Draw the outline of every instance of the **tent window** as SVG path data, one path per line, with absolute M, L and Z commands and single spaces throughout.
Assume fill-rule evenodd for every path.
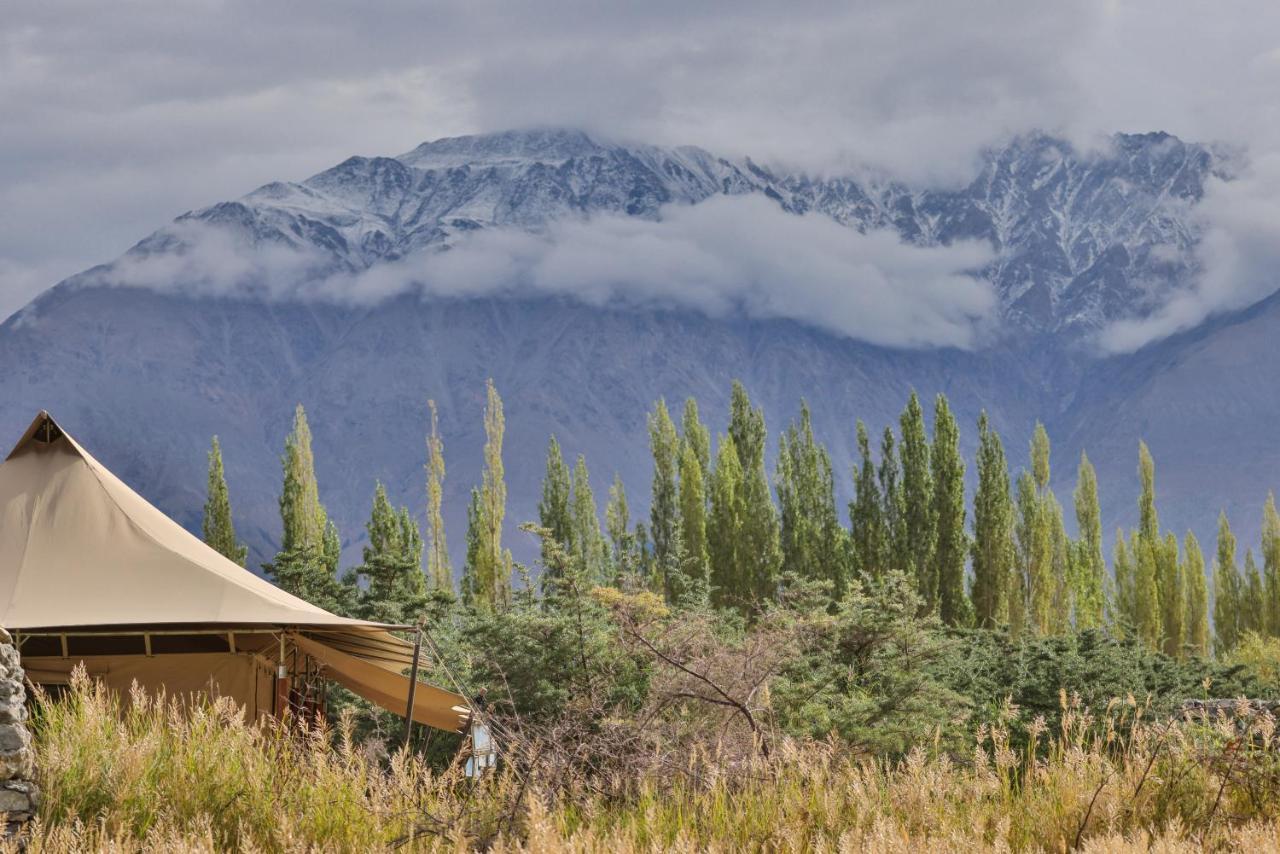
M 169 653 L 223 653 L 230 652 L 230 646 L 226 635 L 195 634 L 191 635 L 172 635 L 152 634 L 151 639 L 151 650 L 153 655 Z
M 38 442 L 45 444 L 51 444 L 63 436 L 62 431 L 50 418 L 46 418 L 43 422 L 37 429 L 34 438 Z
M 24 657 L 47 656 L 61 656 L 62 652 L 60 639 L 56 637 L 40 636 L 23 636 L 21 640 L 20 654 Z
M 81 636 L 67 635 L 68 651 L 71 656 L 114 655 L 129 655 L 144 654 L 145 647 L 143 638 L 138 636 Z

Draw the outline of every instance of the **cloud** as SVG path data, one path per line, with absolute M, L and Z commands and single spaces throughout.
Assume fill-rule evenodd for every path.
M 1169 293 L 1151 315 L 1117 322 L 1101 331 L 1099 342 L 1105 351 L 1117 353 L 1129 352 L 1174 333 L 1190 329 L 1214 314 L 1244 308 L 1280 289 L 1280 154 L 1270 154 L 1254 160 L 1243 173 L 1232 180 L 1211 180 L 1204 198 L 1193 210 L 1193 218 L 1203 234 L 1192 255 L 1195 273 L 1187 286 Z
M 1165 130 L 1191 140 L 1239 142 L 1261 159 L 1280 150 L 1279 4 L 1266 0 L 1213 5 L 1191 0 L 1067 0 L 1051 4 L 988 0 L 949 4 L 928 0 L 801 0 L 788 4 L 755 0 L 605 4 L 583 0 L 385 0 L 374 15 L 359 3 L 313 0 L 304 8 L 243 0 L 131 0 L 125 7 L 88 0 L 10 4 L 0 38 L 0 261 L 12 269 L 62 271 L 108 260 L 175 214 L 239 195 L 266 181 L 302 179 L 351 155 L 404 152 L 427 138 L 531 124 L 571 124 L 613 136 L 663 144 L 692 144 L 821 171 L 864 165 L 918 182 L 962 183 L 981 148 L 1031 127 L 1061 132 L 1086 145 L 1113 131 Z M 1187 310 L 1171 303 L 1170 317 Z
M 991 285 L 975 272 L 993 260 L 989 245 L 972 242 L 943 247 L 913 247 L 888 230 L 861 234 L 820 215 L 795 216 L 760 196 L 723 196 L 699 204 L 666 206 L 657 221 L 616 215 L 555 222 L 541 235 L 507 228 L 474 232 L 446 251 L 427 251 L 356 274 L 336 270 L 317 254 L 277 244 L 249 246 L 224 229 L 186 221 L 165 232 L 164 241 L 181 247 L 180 251 L 130 254 L 97 281 L 205 294 L 246 293 L 285 299 L 306 298 L 366 304 L 408 292 L 437 297 L 558 295 L 601 306 L 680 307 L 711 315 L 794 320 L 851 338 L 892 347 L 974 347 L 990 329 L 998 304 Z

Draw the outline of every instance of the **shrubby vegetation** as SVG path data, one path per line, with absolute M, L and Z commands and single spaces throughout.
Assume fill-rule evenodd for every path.
M 1140 444 L 1140 527 L 1119 535 L 1108 567 L 1093 467 L 1082 454 L 1071 502 L 1077 535 L 1067 535 L 1063 505 L 1050 488 L 1051 441 L 1041 426 L 1031 438 L 1030 469 L 1011 477 L 1001 438 L 983 416 L 978 423 L 977 490 L 966 499 L 959 427 L 944 397 L 934 400 L 931 430 L 916 395 L 878 440 L 858 423 L 853 502 L 839 509 L 830 454 L 814 437 L 807 407 L 779 436 L 774 475 L 767 473 L 765 416 L 735 383 L 727 432 L 713 440 L 691 399 L 676 418 L 660 400 L 647 420 L 654 462 L 648 515 L 634 520 L 623 482 L 613 479 L 602 520 L 582 456 L 570 463 L 552 436 L 538 515 L 523 528 L 541 547 L 538 567 L 516 565 L 502 537 L 505 512 L 502 401 L 489 383 L 483 480 L 471 494 L 464 563 L 456 589 L 440 513 L 445 451 L 431 407 L 424 530 L 377 485 L 361 565 L 339 574 L 335 529 L 320 500 L 305 413 L 299 408 L 285 447 L 281 551 L 265 569 L 278 584 L 331 610 L 381 621 L 427 626 L 431 679 L 463 692 L 484 713 L 504 751 L 501 769 L 477 785 L 458 778 L 456 736 L 419 731 L 409 754 L 398 752 L 398 720 L 336 692 L 331 731 L 300 738 L 242 723 L 223 706 L 182 718 L 158 702 L 139 704 L 116 724 L 109 699 L 82 683 L 69 704 L 43 706 L 37 730 L 46 772 L 48 839 L 121 840 L 126 848 L 179 838 L 192 847 L 339 848 L 572 845 L 585 850 L 839 846 L 887 850 L 1003 844 L 1027 848 L 1259 844 L 1280 834 L 1280 778 L 1270 752 L 1275 724 L 1266 713 L 1213 721 L 1184 720 L 1185 699 L 1269 695 L 1280 687 L 1280 515 L 1266 502 L 1260 568 L 1249 550 L 1241 568 L 1225 516 L 1208 570 L 1198 543 L 1159 527 L 1153 459 Z M 242 560 L 216 445 L 211 460 L 205 539 L 233 560 Z M 182 782 L 209 760 L 205 740 L 238 759 L 185 791 Z

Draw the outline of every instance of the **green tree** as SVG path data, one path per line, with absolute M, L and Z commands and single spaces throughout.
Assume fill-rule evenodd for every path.
M 1103 549 L 1103 535 L 1095 469 L 1083 451 L 1077 473 L 1077 485 L 1073 495 L 1079 541 L 1076 545 L 1073 566 L 1075 628 L 1083 630 L 1101 627 L 1104 619 L 1106 566 Z
M 1139 471 L 1141 486 L 1141 495 L 1139 501 L 1140 516 L 1139 535 L 1145 542 L 1155 544 L 1160 538 L 1158 519 L 1155 505 L 1154 462 L 1146 443 L 1140 440 L 1139 447 Z
M 1265 633 L 1274 636 L 1280 636 L 1280 516 L 1277 512 L 1274 494 L 1269 492 L 1264 508 L 1261 531 L 1261 549 L 1265 594 Z
M 589 474 L 584 455 L 579 455 L 575 464 L 572 477 L 572 535 L 570 539 L 573 549 L 572 557 L 587 583 L 596 584 L 604 581 L 607 547 L 607 542 L 601 531 L 597 507 L 589 479 Z
M 741 484 L 737 492 L 740 545 L 737 554 L 740 578 L 746 579 L 752 600 L 764 603 L 774 597 L 779 568 L 782 560 L 778 514 L 772 498 L 765 466 L 765 444 L 767 435 L 763 411 L 752 406 L 746 391 L 740 382 L 735 381 L 732 388 L 729 430 L 741 468 Z
M 679 570 L 680 548 L 678 481 L 679 437 L 664 400 L 660 398 L 648 419 L 651 452 L 654 463 L 649 532 L 653 546 L 653 560 L 663 589 L 669 601 L 673 601 L 678 583 L 676 576 Z
M 203 538 L 205 543 L 232 562 L 244 567 L 248 549 L 236 537 L 220 445 L 218 437 L 214 435 L 208 457 L 208 490 L 203 516 Z
M 1112 622 L 1119 634 L 1131 634 L 1136 626 L 1137 598 L 1135 556 L 1130 553 L 1123 530 L 1117 529 L 1113 562 L 1115 594 Z
M 913 390 L 906 408 L 900 418 L 901 445 L 900 450 L 902 493 L 903 570 L 914 580 L 926 613 L 936 612 L 938 603 L 938 577 L 933 559 L 936 536 L 936 527 L 933 512 L 933 486 L 930 467 L 930 450 L 925 428 L 923 414 L 918 397 Z
M 1265 633 L 1265 586 L 1254 557 L 1252 549 L 1247 549 L 1244 560 L 1242 605 L 1239 626 L 1241 638 L 1251 632 L 1261 635 Z
M 781 516 L 780 540 L 783 567 L 802 578 L 829 581 L 835 598 L 843 598 L 846 580 L 846 534 L 839 524 L 834 495 L 834 477 L 828 451 L 814 438 L 809 407 L 802 402 L 799 423 L 793 422 L 780 437 L 776 480 Z
M 1192 655 L 1202 658 L 1208 656 L 1209 646 L 1208 595 L 1203 553 L 1194 534 L 1188 531 L 1185 537 L 1184 546 L 1185 563 L 1182 575 L 1186 579 L 1187 593 L 1186 597 L 1187 609 L 1184 621 L 1186 645 Z
M 1236 562 L 1236 540 L 1232 532 L 1225 512 L 1220 512 L 1216 543 L 1216 551 L 1213 563 L 1214 587 L 1214 649 L 1216 657 L 1223 658 L 1235 648 L 1241 637 L 1242 614 L 1244 609 L 1242 600 L 1243 586 Z
M 571 475 L 556 438 L 553 434 L 549 440 L 545 474 L 542 484 L 542 495 L 538 505 L 540 527 L 549 532 L 549 537 L 542 538 L 542 555 L 545 581 L 550 581 L 554 572 L 548 550 L 554 542 L 567 554 L 572 554 L 575 548 L 571 506 Z
M 707 502 L 702 463 L 696 442 L 689 442 L 686 422 L 686 434 L 680 448 L 679 472 L 681 547 L 680 578 L 682 589 L 678 591 L 677 601 L 700 599 L 706 595 L 709 587 L 707 527 Z
M 1054 529 L 1050 503 L 1041 494 L 1034 474 L 1025 471 L 1018 477 L 1017 486 L 1015 529 L 1019 569 L 1018 576 L 1023 605 L 1017 608 L 1011 601 L 1011 626 L 1016 636 L 1024 629 L 1034 635 L 1050 634 L 1053 617 L 1051 611 L 1055 596 L 1053 571 L 1054 557 Z M 1022 611 L 1024 626 L 1013 623 L 1015 611 Z
M 934 432 L 930 458 L 933 493 L 931 514 L 935 524 L 935 545 L 933 562 L 937 576 L 939 612 L 942 622 L 947 625 L 968 625 L 972 618 L 971 605 L 965 594 L 965 569 L 969 546 L 965 525 L 964 462 L 960 452 L 958 426 L 944 395 L 938 393 L 935 404 Z
M 418 525 L 412 518 L 407 508 L 394 509 L 382 484 L 377 483 L 370 518 L 366 526 L 368 543 L 363 549 L 363 562 L 348 574 L 346 581 L 352 592 L 355 614 L 362 619 L 394 625 L 410 625 L 420 620 L 426 610 L 427 600 L 426 580 L 421 567 L 423 544 Z
M 466 534 L 466 550 L 462 577 L 460 581 L 460 594 L 462 602 L 470 608 L 476 608 L 478 591 L 477 574 L 484 559 L 482 554 L 484 529 L 483 512 L 480 490 L 472 487 L 467 512 L 468 524 Z
M 750 583 L 739 560 L 741 520 L 738 513 L 741 505 L 738 494 L 742 487 L 742 471 L 734 441 L 730 435 L 719 438 L 716 462 L 711 478 L 710 501 L 710 513 L 707 526 L 708 550 L 712 584 L 711 589 L 712 600 L 716 605 L 744 608 L 750 603 Z
M 882 514 L 886 536 L 884 545 L 885 553 L 880 560 L 880 565 L 887 570 L 905 571 L 908 565 L 902 490 L 898 457 L 892 427 L 885 427 L 882 436 L 880 455 L 880 467 L 878 472 L 879 490 L 882 502 Z
M 849 506 L 852 567 L 865 578 L 880 579 L 887 569 L 885 562 L 891 551 L 890 534 L 884 512 L 885 506 L 869 444 L 869 438 L 865 424 L 860 419 L 856 424 L 856 439 L 862 466 L 854 468 L 855 496 Z
M 979 446 L 977 454 L 978 483 L 974 501 L 974 534 L 972 544 L 972 563 L 973 573 L 972 596 L 977 624 L 981 627 L 991 627 L 1008 622 L 1012 576 L 1015 570 L 1015 552 L 1013 540 L 1013 510 L 1007 461 L 1000 437 L 991 427 L 984 411 L 979 418 Z
M 1159 578 L 1158 584 L 1161 607 L 1162 649 L 1165 654 L 1173 658 L 1182 657 L 1185 634 L 1184 621 L 1187 609 L 1186 584 L 1182 563 L 1179 559 L 1179 544 L 1175 535 L 1170 531 L 1158 546 L 1155 552 L 1158 564 Z
M 511 603 L 511 584 L 512 560 L 510 552 L 502 546 L 502 530 L 505 517 L 507 490 L 502 457 L 505 423 L 502 401 L 491 378 L 486 385 L 486 405 L 484 415 L 486 442 L 484 448 L 485 466 L 478 495 L 478 510 L 473 519 L 476 529 L 477 554 L 471 568 L 473 604 L 482 611 L 491 612 L 506 608 Z
M 639 566 L 635 550 L 635 539 L 630 527 L 630 515 L 624 485 L 619 474 L 615 473 L 615 478 L 610 488 L 606 511 L 606 527 L 612 548 L 614 572 L 619 580 L 623 577 L 638 572 Z
M 443 483 L 445 476 L 445 467 L 443 441 L 439 433 L 437 408 L 434 400 L 428 400 L 431 430 L 427 440 L 428 461 L 426 465 L 427 473 L 427 574 L 430 587 L 434 590 L 453 595 L 453 573 L 446 540 L 442 511 Z
M 700 419 L 697 403 L 693 396 L 686 399 L 682 416 L 681 433 L 683 442 L 689 445 L 695 456 L 701 471 L 701 478 L 704 485 L 708 482 L 710 475 L 710 432 Z
M 1160 567 L 1159 562 L 1160 543 L 1148 542 L 1140 534 L 1132 539 L 1131 547 L 1136 557 L 1135 578 L 1135 601 L 1134 626 L 1137 637 L 1150 649 L 1159 649 L 1164 636 L 1161 620 L 1161 606 L 1159 586 Z
M 311 434 L 304 409 L 298 404 L 291 433 L 287 437 L 282 461 L 284 480 L 279 502 L 283 531 L 280 551 L 272 562 L 262 568 L 284 590 L 335 613 L 345 613 L 350 609 L 349 591 L 335 576 L 341 547 L 336 528 L 328 518 L 320 499 L 314 464 Z

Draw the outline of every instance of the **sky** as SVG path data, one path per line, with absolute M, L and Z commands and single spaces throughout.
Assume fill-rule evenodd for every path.
M 440 136 L 535 125 L 563 125 L 660 144 L 692 144 L 820 171 L 868 165 L 911 181 L 962 183 L 981 148 L 1033 127 L 1063 134 L 1086 148 L 1115 131 L 1164 130 L 1189 140 L 1242 145 L 1253 163 L 1234 187 L 1214 189 L 1206 209 L 1205 277 L 1140 325 L 1112 330 L 1111 348 L 1125 349 L 1266 295 L 1280 237 L 1280 103 L 1280 3 L 1250 0 L 1215 5 L 1185 0 L 1060 0 L 1054 3 L 893 0 L 785 3 L 655 0 L 627 5 L 588 0 L 425 2 L 421 0 L 258 2 L 206 0 L 0 0 L 0 317 L 67 275 L 108 260 L 180 213 L 240 195 L 269 180 L 300 180 L 353 154 L 395 154 Z M 917 292 L 928 301 L 941 281 L 927 274 Z M 900 268 L 936 271 L 935 259 L 920 259 Z M 697 222 L 711 241 L 723 227 Z M 888 257 L 886 247 L 865 247 L 873 258 Z M 726 213 L 754 223 L 752 211 Z

